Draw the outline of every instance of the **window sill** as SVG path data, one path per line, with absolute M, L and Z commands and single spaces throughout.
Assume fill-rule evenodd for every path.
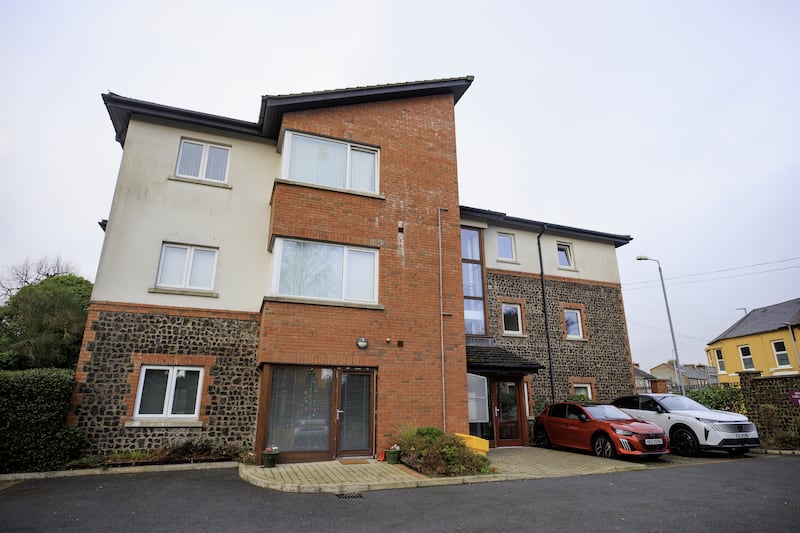
M 219 294 L 214 291 L 199 290 L 191 289 L 176 289 L 157 287 L 148 288 L 149 293 L 189 296 L 196 296 L 203 297 L 218 298 Z
M 512 259 L 497 258 L 495 262 L 518 265 L 521 263 L 518 260 Z
M 226 189 L 232 189 L 232 186 L 226 182 L 222 182 L 210 180 L 206 180 L 197 178 L 193 178 L 178 176 L 168 176 L 167 179 L 171 181 L 175 181 L 194 184 L 200 185 L 204 185 L 214 187 Z
M 579 337 L 567 337 L 564 339 L 568 341 L 583 342 L 588 342 L 588 340 L 587 338 Z
M 384 310 L 384 306 L 379 304 L 338 301 L 333 301 L 320 299 L 282 296 L 265 296 L 263 301 L 282 303 L 302 304 L 339 307 L 353 308 L 375 310 Z
M 519 338 L 527 338 L 527 335 L 523 334 L 523 333 L 503 332 L 502 336 L 504 337 Z
M 574 267 L 566 267 L 560 266 L 559 265 L 558 270 L 572 272 L 578 272 L 578 269 Z
M 124 425 L 126 428 L 131 427 L 140 427 L 144 428 L 151 427 L 203 427 L 203 422 L 199 420 L 193 419 L 165 418 L 156 418 L 152 419 L 144 418 L 139 419 L 131 419 L 126 421 Z
M 298 181 L 295 181 L 283 178 L 277 178 L 274 184 L 283 184 L 295 186 L 305 187 L 336 192 L 361 196 L 374 199 L 385 200 L 386 198 L 383 194 L 342 188 L 325 186 L 316 184 Z

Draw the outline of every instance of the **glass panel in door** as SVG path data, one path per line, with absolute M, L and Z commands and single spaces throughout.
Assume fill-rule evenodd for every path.
M 522 437 L 520 427 L 518 393 L 517 381 L 496 381 L 496 406 L 495 413 L 497 421 L 496 426 L 496 433 L 497 445 L 522 445 Z
M 340 399 L 337 414 L 339 432 L 338 437 L 337 455 L 371 455 L 371 402 L 372 396 L 371 391 L 372 375 L 368 372 L 345 372 L 341 372 Z

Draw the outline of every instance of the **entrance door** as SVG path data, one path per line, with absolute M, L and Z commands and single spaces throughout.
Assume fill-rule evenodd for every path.
M 372 454 L 372 424 L 373 374 L 368 371 L 357 371 L 341 370 L 337 371 L 338 379 L 338 395 L 334 418 L 336 429 L 335 437 L 336 441 L 335 450 L 335 456 L 363 456 Z
M 520 415 L 520 380 L 509 380 L 494 379 L 492 383 L 491 398 L 496 446 L 519 446 L 523 444 L 523 436 Z

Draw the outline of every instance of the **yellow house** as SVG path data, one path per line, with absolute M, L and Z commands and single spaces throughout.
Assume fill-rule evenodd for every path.
M 720 383 L 739 383 L 738 373 L 744 370 L 758 370 L 764 376 L 800 374 L 800 355 L 797 338 L 800 331 L 800 298 L 753 310 L 708 344 L 706 351 L 709 364 L 717 368 Z

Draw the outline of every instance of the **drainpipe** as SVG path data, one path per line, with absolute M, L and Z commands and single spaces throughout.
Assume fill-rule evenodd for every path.
M 445 356 L 444 333 L 444 318 L 445 314 L 443 308 L 443 263 L 442 240 L 442 220 L 441 215 L 442 211 L 448 212 L 448 208 L 437 207 L 438 224 L 439 272 L 439 292 L 440 314 L 440 329 L 441 351 L 441 367 L 442 389 L 443 428 L 443 432 L 447 432 L 446 396 L 445 373 Z
M 551 402 L 555 404 L 555 384 L 553 368 L 553 355 L 549 327 L 546 291 L 541 241 L 541 237 L 547 229 L 547 225 L 543 224 L 540 232 L 537 237 L 537 242 L 539 258 L 540 268 L 543 308 L 545 327 L 546 340 L 548 356 L 550 378 L 551 390 Z

